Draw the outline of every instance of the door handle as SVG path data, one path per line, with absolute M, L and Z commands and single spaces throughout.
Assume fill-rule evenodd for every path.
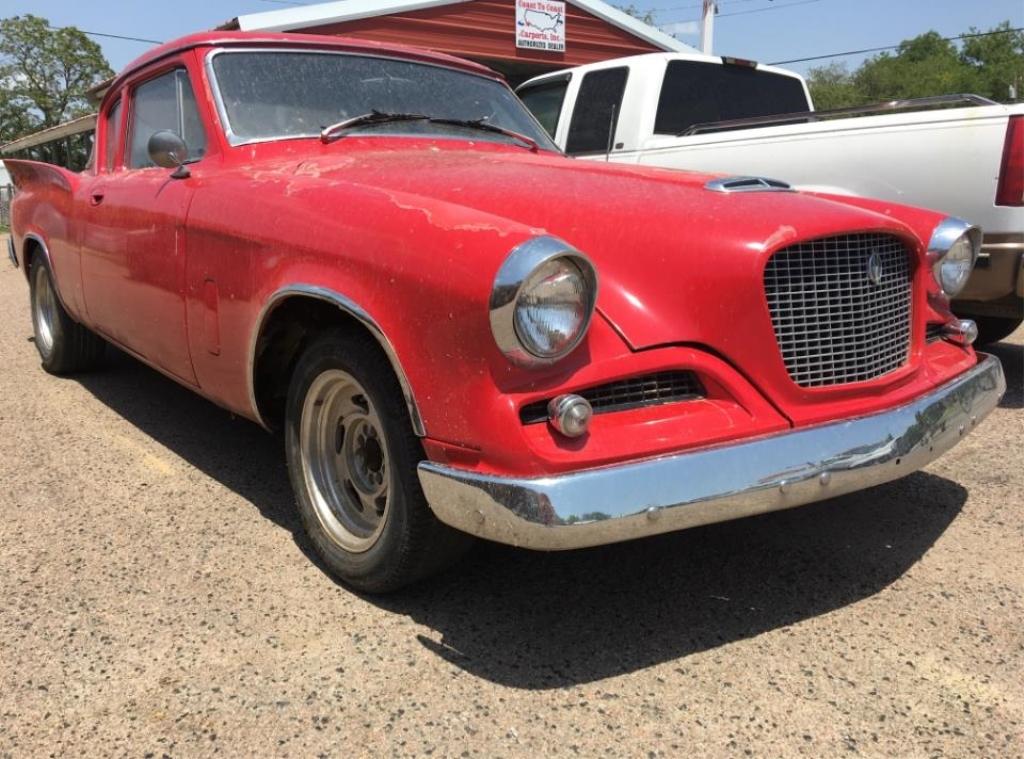
M 92 193 L 90 196 L 90 206 L 97 206 L 101 204 L 105 196 L 104 193 Z

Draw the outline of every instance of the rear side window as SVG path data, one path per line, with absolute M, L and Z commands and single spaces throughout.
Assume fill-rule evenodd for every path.
M 671 61 L 667 67 L 659 99 L 654 131 L 659 134 L 679 134 L 695 124 L 718 121 L 807 111 L 809 105 L 800 79 L 741 66 L 693 61 Z
M 104 155 L 105 167 L 107 172 L 112 171 L 115 165 L 117 156 L 117 149 L 120 142 L 120 119 L 122 102 L 119 98 L 117 101 L 108 111 L 105 123 L 105 132 Z
M 182 137 L 189 149 L 189 160 L 197 160 L 206 153 L 206 139 L 192 89 L 187 74 L 182 68 L 149 80 L 135 89 L 132 102 L 130 151 L 129 166 L 133 168 L 146 168 L 154 165 L 148 156 L 148 141 L 153 134 L 162 130 L 170 130 Z
M 540 83 L 517 92 L 519 97 L 550 136 L 554 137 L 559 121 L 569 80 L 565 78 L 556 81 Z
M 614 134 L 621 109 L 622 100 L 628 75 L 628 67 L 621 67 L 588 72 L 581 83 L 568 134 L 566 152 L 572 154 L 606 151 Z

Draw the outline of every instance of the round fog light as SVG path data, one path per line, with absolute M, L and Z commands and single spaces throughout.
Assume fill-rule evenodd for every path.
M 587 432 L 593 413 L 590 403 L 583 397 L 572 394 L 565 394 L 552 399 L 548 404 L 549 422 L 553 428 L 565 436 L 573 438 L 581 436 Z
M 967 319 L 962 319 L 951 322 L 944 327 L 944 333 L 947 339 L 953 342 L 963 345 L 970 345 L 974 343 L 978 335 L 978 329 L 976 324 L 973 320 Z

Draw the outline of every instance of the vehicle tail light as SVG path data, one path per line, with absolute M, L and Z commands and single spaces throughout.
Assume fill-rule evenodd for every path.
M 1001 206 L 1024 206 L 1024 116 L 1016 115 L 1010 117 L 1007 129 L 995 203 Z

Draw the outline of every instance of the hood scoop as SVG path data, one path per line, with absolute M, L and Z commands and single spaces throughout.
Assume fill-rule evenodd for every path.
M 714 179 L 705 184 L 705 189 L 716 192 L 726 193 L 751 192 L 793 191 L 791 185 L 782 181 L 763 177 L 745 176 L 737 176 Z

